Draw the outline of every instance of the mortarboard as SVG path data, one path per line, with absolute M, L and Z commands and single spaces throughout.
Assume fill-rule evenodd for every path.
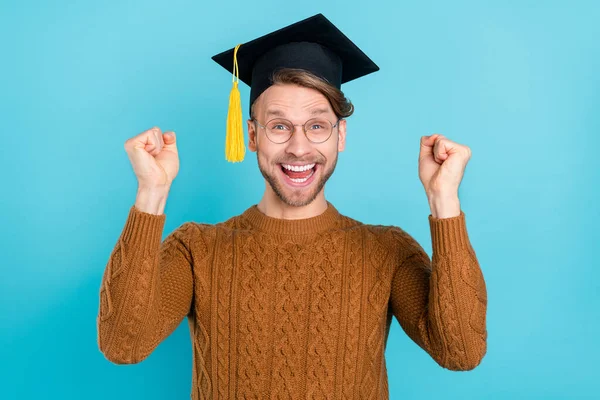
M 272 83 L 270 79 L 273 72 L 284 67 L 305 69 L 322 78 L 340 90 L 341 84 L 379 70 L 378 66 L 333 24 L 320 13 L 310 17 L 218 54 L 211 58 L 233 75 L 233 85 L 230 95 L 227 122 L 226 151 L 226 159 L 231 162 L 243 161 L 245 150 L 243 134 L 241 104 L 238 84 L 239 80 L 251 87 L 249 109 L 254 102 Z

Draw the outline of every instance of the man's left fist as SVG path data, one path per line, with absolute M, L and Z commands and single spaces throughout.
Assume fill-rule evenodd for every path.
M 435 134 L 428 136 L 422 136 L 420 140 L 419 169 L 419 176 L 428 197 L 435 195 L 457 195 L 459 186 L 461 182 L 467 164 L 471 156 L 471 151 L 469 147 L 454 142 L 439 134 Z

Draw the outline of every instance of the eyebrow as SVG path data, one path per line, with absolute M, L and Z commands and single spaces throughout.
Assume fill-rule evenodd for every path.
M 272 109 L 267 111 L 266 115 L 267 117 L 272 116 L 285 117 L 285 113 L 283 111 L 276 109 Z M 312 116 L 320 114 L 328 113 L 329 111 L 328 109 L 324 108 L 315 108 L 310 111 L 310 115 Z

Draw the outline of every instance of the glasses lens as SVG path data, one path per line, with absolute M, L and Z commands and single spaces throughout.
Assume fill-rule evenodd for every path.
M 274 119 L 267 122 L 266 127 L 269 137 L 273 141 L 277 143 L 282 143 L 288 140 L 293 131 L 293 126 L 291 122 L 287 120 L 283 119 Z
M 317 118 L 310 120 L 305 124 L 305 128 L 307 136 L 310 140 L 316 143 L 320 143 L 326 141 L 330 136 L 332 132 L 332 125 L 328 120 L 320 118 Z

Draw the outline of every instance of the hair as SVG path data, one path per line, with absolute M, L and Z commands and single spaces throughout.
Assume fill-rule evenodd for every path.
M 317 90 L 327 98 L 334 112 L 338 118 L 345 118 L 351 116 L 354 111 L 354 106 L 345 96 L 343 92 L 331 84 L 327 81 L 308 71 L 303 69 L 287 68 L 283 68 L 275 71 L 270 78 L 271 84 L 293 84 Z M 251 116 L 255 117 L 255 107 L 256 101 L 251 105 Z

